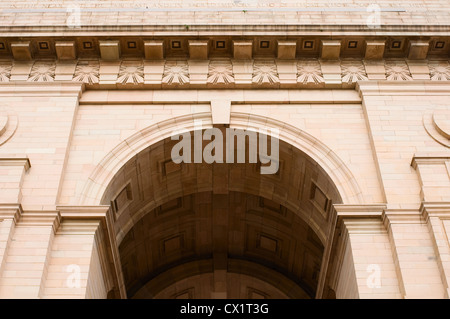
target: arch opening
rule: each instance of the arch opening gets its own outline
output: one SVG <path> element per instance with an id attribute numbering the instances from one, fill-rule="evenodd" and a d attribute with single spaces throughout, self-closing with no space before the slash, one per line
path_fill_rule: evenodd
<path id="1" fill-rule="evenodd" d="M 115 175 L 107 187 L 101 203 L 110 205 L 115 222 L 114 226 L 128 298 L 315 298 L 326 241 L 332 230 L 330 224 L 333 219 L 333 204 L 342 203 L 342 199 L 332 180 L 320 165 L 309 156 L 292 145 L 279 140 L 279 168 L 276 174 L 265 175 L 260 173 L 261 161 L 254 163 L 173 163 L 171 151 L 178 142 L 167 138 L 145 148 L 129 160 Z M 249 139 L 244 145 L 249 149 Z M 203 147 L 210 141 L 203 141 Z"/>

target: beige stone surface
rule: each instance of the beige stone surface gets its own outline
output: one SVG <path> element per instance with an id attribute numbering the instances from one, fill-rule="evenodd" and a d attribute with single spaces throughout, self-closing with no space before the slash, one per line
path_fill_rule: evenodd
<path id="1" fill-rule="evenodd" d="M 152 20 L 152 24 L 165 25 L 169 21 L 174 21 L 181 26 L 190 25 L 216 23 L 227 25 L 264 23 L 275 25 L 281 23 L 288 25 L 298 24 L 311 25 L 328 25 L 332 21 L 337 24 L 363 25 L 377 10 L 369 6 L 379 3 L 382 25 L 397 25 L 401 23 L 405 25 L 448 25 L 448 3 L 440 0 L 404 0 L 392 2 L 374 2 L 370 0 L 339 0 L 332 3 L 326 2 L 312 2 L 293 0 L 286 0 L 281 3 L 266 0 L 251 2 L 236 2 L 231 0 L 215 1 L 199 1 L 164 0 L 148 2 L 143 0 L 130 2 L 124 4 L 111 1 L 91 1 L 87 0 L 62 2 L 54 4 L 49 9 L 45 2 L 35 0 L 29 1 L 1 1 L 3 25 L 52 25 L 57 26 L 66 25 L 67 21 L 73 23 L 73 14 L 80 10 L 83 25 L 142 25 Z M 207 10 L 217 10 L 218 14 L 212 15 Z M 101 9 L 114 8 L 117 10 L 105 11 Z M 52 18 L 51 24 L 47 16 Z M 196 4 L 195 10 L 191 7 Z"/>
<path id="2" fill-rule="evenodd" d="M 387 204 L 389 209 L 417 209 L 422 200 L 433 202 L 448 202 L 449 177 L 445 158 L 441 149 L 441 145 L 432 140 L 423 129 L 421 110 L 431 102 L 442 104 L 441 95 L 425 94 L 428 89 L 425 83 L 412 83 L 401 87 L 380 82 L 361 82 L 359 89 L 362 94 L 362 100 L 351 90 L 321 90 L 315 98 L 313 92 L 280 90 L 276 93 L 268 91 L 173 91 L 169 96 L 162 91 L 138 91 L 126 96 L 120 91 L 90 91 L 83 93 L 79 105 L 78 96 L 81 86 L 72 85 L 70 93 L 60 96 L 64 91 L 55 84 L 55 93 L 31 93 L 39 87 L 31 85 L 15 88 L 25 96 L 20 98 L 5 95 L 8 102 L 13 103 L 21 121 L 13 139 L 2 149 L 4 157 L 25 153 L 32 164 L 26 171 L 19 160 L 3 160 L 4 180 L 16 195 L 2 201 L 21 203 L 25 211 L 45 209 L 55 209 L 55 205 L 78 204 L 90 177 L 97 167 L 118 144 L 134 139 L 147 128 L 156 125 L 165 131 L 162 136 L 168 137 L 171 129 L 184 127 L 183 121 L 177 126 L 177 120 L 187 116 L 208 116 L 214 124 L 229 120 L 231 125 L 248 127 L 251 118 L 263 118 L 266 128 L 284 123 L 315 138 L 330 148 L 348 169 L 358 186 L 360 204 Z M 427 296 L 439 298 L 447 296 L 446 284 L 441 283 L 442 273 L 448 273 L 446 261 L 437 263 L 422 254 L 434 256 L 433 243 L 435 236 L 428 233 L 439 226 L 428 227 L 426 219 L 419 224 L 410 224 L 409 214 L 385 229 L 380 219 L 368 234 L 359 232 L 367 227 L 357 221 L 345 224 L 350 228 L 348 242 L 343 251 L 340 275 L 336 279 L 336 296 L 344 298 L 421 297 L 422 291 L 427 291 Z M 6 239 L 2 256 L 2 296 L 51 297 L 105 297 L 111 288 L 98 278 L 104 276 L 98 263 L 101 259 L 94 245 L 84 255 L 76 249 L 71 253 L 68 247 L 59 253 L 59 247 L 71 237 L 65 231 L 53 233 L 53 227 L 27 223 L 26 218 L 17 220 L 17 227 L 11 228 L 11 221 L 5 220 L 1 223 L 16 243 L 23 232 L 35 232 L 44 243 L 51 243 L 51 250 L 23 251 L 19 243 L 13 245 Z M 82 265 L 82 288 L 75 290 L 62 290 L 62 272 L 58 259 L 66 264 Z M 382 289 L 366 288 L 367 268 L 371 264 L 381 266 Z M 41 267 L 34 266 L 26 285 L 13 270 L 26 265 L 23 253 L 30 262 L 41 262 Z M 126 163 L 116 152 L 116 170 Z M 226 96 L 231 106 L 227 111 L 222 102 Z M 339 190 L 349 187 L 335 179 Z M 294 141 L 287 130 L 283 136 L 288 141 Z M 435 91 L 447 88 L 443 85 L 430 87 Z M 302 149 L 315 159 L 319 160 L 309 149 Z M 413 90 L 417 95 L 414 102 L 408 89 Z M 48 95 L 43 97 L 26 97 L 30 94 Z M 409 114 L 404 119 L 400 114 L 407 109 Z M 36 140 L 30 148 L 30 133 Z M 425 282 L 416 282 L 416 276 L 424 278 Z M 408 232 L 413 236 L 410 241 L 405 241 Z M 159 123 L 170 121 L 166 129 Z M 58 121 L 51 120 L 57 111 Z M 31 100 L 34 111 L 29 113 Z M 60 151 L 55 147 L 60 139 Z M 427 241 L 418 237 L 419 231 Z M 262 123 L 253 120 L 252 126 Z M 27 114 L 31 117 L 27 126 Z M 411 166 L 413 156 L 416 164 Z M 408 188 L 403 184 L 408 179 Z M 75 259 L 67 258 L 72 253 Z M 152 143 L 144 142 L 143 147 Z"/>
<path id="3" fill-rule="evenodd" d="M 449 2 L 440 0 L 380 1 L 361 0 L 313 1 L 196 1 L 195 11 L 192 1 L 0 1 L 0 298 L 450 298 L 450 125 Z M 201 120 L 204 129 L 215 127 L 224 132 L 228 128 L 267 133 L 279 142 L 276 174 L 261 175 L 262 157 L 255 163 L 175 163 L 171 157 L 174 133 L 193 132 Z M 256 149 L 257 143 L 250 138 L 237 148 Z"/>

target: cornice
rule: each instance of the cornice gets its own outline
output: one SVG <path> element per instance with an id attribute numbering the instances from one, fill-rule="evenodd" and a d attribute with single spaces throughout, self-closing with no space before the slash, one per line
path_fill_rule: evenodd
<path id="1" fill-rule="evenodd" d="M 23 212 L 19 221 L 18 226 L 51 226 L 55 234 L 60 225 L 61 217 L 58 211 L 52 211 L 27 211 Z"/>
<path id="2" fill-rule="evenodd" d="M 338 222 L 341 228 L 343 228 L 347 230 L 349 234 L 375 234 L 386 231 L 382 223 L 384 211 L 388 205 L 384 204 L 369 204 L 357 205 L 335 204 L 333 206 L 337 212 Z"/>
<path id="3" fill-rule="evenodd" d="M 31 168 L 31 164 L 29 158 L 26 157 L 22 158 L 16 157 L 18 158 L 10 157 L 0 157 L 0 166 L 23 166 L 25 170 L 26 171 L 27 171 Z"/>
<path id="4" fill-rule="evenodd" d="M 130 24 L 110 25 L 82 25 L 75 28 L 70 26 L 63 25 L 59 26 L 50 25 L 30 26 L 24 25 L 0 26 L 0 36 L 83 36 L 87 35 L 104 36 L 119 36 L 128 35 L 131 33 L 138 33 L 144 36 L 165 36 L 169 35 L 186 36 L 200 36 L 204 35 L 211 36 L 219 35 L 219 36 L 242 35 L 259 35 L 286 36 L 286 31 L 292 36 L 331 36 L 352 35 L 386 37 L 391 36 L 396 33 L 403 36 L 443 35 L 447 36 L 450 31 L 450 25 L 427 25 L 399 24 L 379 25 L 376 29 L 365 24 L 261 24 L 205 24 L 193 23 L 187 28 L 185 24 L 158 24 L 134 25 Z"/>
<path id="5" fill-rule="evenodd" d="M 351 219 L 370 218 L 381 219 L 383 212 L 386 208 L 386 204 L 371 204 L 355 205 L 337 204 L 333 205 L 337 213 L 339 219 Z"/>
<path id="6" fill-rule="evenodd" d="M 0 221 L 6 219 L 10 219 L 14 220 L 15 223 L 17 223 L 23 213 L 23 210 L 21 204 L 11 203 L 12 204 L 5 203 L 1 203 L 0 206 Z"/>
<path id="7" fill-rule="evenodd" d="M 437 217 L 446 219 L 450 219 L 450 202 L 422 202 L 419 210 L 423 218 L 427 221 L 428 221 L 430 217 Z"/>
<path id="8" fill-rule="evenodd" d="M 148 61 L 158 61 L 162 59 L 184 59 L 201 60 L 219 58 L 244 60 L 260 58 L 293 60 L 294 59 L 317 58 L 328 60 L 334 60 L 346 58 L 356 58 L 377 61 L 388 58 L 417 60 L 432 59 L 448 59 L 450 49 L 450 26 L 382 26 L 378 29 L 373 29 L 360 25 L 264 25 L 260 24 L 238 25 L 217 25 L 213 24 L 203 25 L 167 25 L 113 26 L 101 25 L 72 28 L 65 26 L 46 26 L 32 27 L 0 26 L 0 58 L 28 61 L 35 59 L 57 59 L 62 61 L 89 58 L 96 58 L 108 61 L 113 61 L 126 58 L 138 59 L 142 58 Z"/>
<path id="9" fill-rule="evenodd" d="M 450 153 L 417 153 L 419 154 L 414 154 L 414 155 L 411 161 L 411 166 L 416 170 L 418 165 L 438 165 L 440 164 L 445 165 L 445 163 L 450 161 Z"/>
<path id="10" fill-rule="evenodd" d="M 386 229 L 390 229 L 392 224 L 423 224 L 426 222 L 419 210 L 405 209 L 387 209 L 383 211 L 382 218 L 383 223 Z"/>
<path id="11" fill-rule="evenodd" d="M 74 220 L 87 219 L 102 220 L 106 219 L 107 213 L 110 207 L 111 206 L 104 205 L 100 206 L 57 206 L 56 208 L 59 212 L 63 220 L 64 219 L 70 219 Z"/>

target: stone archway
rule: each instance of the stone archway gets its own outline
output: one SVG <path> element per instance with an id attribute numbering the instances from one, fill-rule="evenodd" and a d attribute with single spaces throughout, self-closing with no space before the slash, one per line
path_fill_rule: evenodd
<path id="1" fill-rule="evenodd" d="M 277 174 L 264 176 L 260 174 L 258 167 L 262 164 L 190 163 L 173 164 L 170 151 L 176 142 L 166 138 L 137 151 L 131 143 L 126 143 L 134 155 L 123 164 L 105 188 L 100 204 L 111 206 L 114 223 L 114 232 L 118 244 L 125 287 L 129 298 L 225 298 L 314 298 L 320 281 L 325 276 L 324 257 L 329 257 L 328 239 L 334 231 L 336 215 L 332 204 L 344 203 L 339 189 L 321 165 L 300 149 L 284 141 L 280 141 L 280 168 Z M 295 140 L 298 136 L 284 127 L 280 138 Z M 309 146 L 324 152 L 325 147 L 316 141 Z M 337 159 L 330 156 L 321 160 L 333 164 Z M 340 183 L 341 189 L 352 189 L 348 182 Z M 121 163 L 116 151 L 115 163 L 116 167 Z M 236 127 L 243 117 L 240 113 L 236 118 Z M 345 198 L 359 199 L 356 193 Z M 258 125 L 257 118 L 253 124 Z"/>
<path id="2" fill-rule="evenodd" d="M 81 193 L 77 199 L 78 205 L 98 205 L 110 182 L 122 166 L 133 157 L 149 146 L 169 137 L 175 132 L 189 132 L 195 128 L 195 121 L 202 121 L 204 129 L 212 127 L 211 113 L 206 112 L 176 117 L 169 120 L 156 123 L 132 135 L 120 143 L 100 161 L 88 179 Z M 256 129 L 279 128 L 279 139 L 302 151 L 314 160 L 326 172 L 337 188 L 344 204 L 363 204 L 362 192 L 355 178 L 344 162 L 326 145 L 316 138 L 304 131 L 286 123 L 267 117 L 241 112 L 230 112 L 230 127 L 238 129 Z"/>

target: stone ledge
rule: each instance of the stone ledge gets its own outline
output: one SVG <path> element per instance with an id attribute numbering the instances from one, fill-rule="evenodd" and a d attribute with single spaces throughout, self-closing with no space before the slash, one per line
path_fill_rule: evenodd
<path id="1" fill-rule="evenodd" d="M 397 95 L 401 96 L 422 95 L 448 95 L 450 92 L 450 82 L 446 81 L 416 80 L 406 81 L 371 80 L 373 81 L 358 81 L 356 85 L 356 90 L 362 95 L 366 96 Z"/>
<path id="2" fill-rule="evenodd" d="M 423 218 L 424 218 L 427 222 L 430 217 L 450 218 L 450 202 L 422 202 L 419 210 Z"/>
<path id="3" fill-rule="evenodd" d="M 448 153 L 434 153 L 428 154 L 420 153 L 414 155 L 411 162 L 411 165 L 415 170 L 419 164 L 426 165 L 433 165 L 440 164 L 445 165 L 446 162 L 450 161 L 450 154 Z"/>
<path id="4" fill-rule="evenodd" d="M 12 204 L 6 203 L 1 203 L 0 206 L 0 220 L 9 219 L 13 219 L 16 224 L 21 217 L 23 213 L 23 210 L 21 204 L 11 203 Z"/>
<path id="5" fill-rule="evenodd" d="M 386 208 L 386 204 L 375 204 L 359 205 L 355 205 L 335 204 L 333 206 L 337 213 L 338 219 L 357 219 L 364 218 L 381 219 L 383 212 Z"/>
<path id="6" fill-rule="evenodd" d="M 421 224 L 426 223 L 422 216 L 419 210 L 401 209 L 387 209 L 383 211 L 382 219 L 387 230 L 390 228 L 391 224 Z"/>
<path id="7" fill-rule="evenodd" d="M 17 157 L 19 158 L 9 157 L 0 157 L 0 166 L 22 166 L 26 169 L 24 170 L 27 171 L 31 168 L 31 164 L 29 158 L 25 157 L 23 158 Z"/>
<path id="8" fill-rule="evenodd" d="M 102 220 L 106 218 L 108 210 L 109 210 L 110 206 L 57 206 L 56 208 L 60 213 L 61 217 L 64 219 L 91 219 Z"/>
<path id="9" fill-rule="evenodd" d="M 85 86 L 83 83 L 54 81 L 55 82 L 37 82 L 13 81 L 11 82 L 0 82 L 0 96 L 12 95 L 13 96 L 59 96 L 74 96 L 80 98 Z"/>
<path id="10" fill-rule="evenodd" d="M 212 90 L 180 89 L 175 91 L 163 90 L 154 91 L 150 90 L 131 90 L 125 97 L 122 92 L 111 90 L 87 90 L 80 100 L 80 104 L 124 104 L 128 103 L 139 104 L 208 104 L 222 96 L 233 104 L 250 104 L 254 103 L 263 104 L 319 104 L 323 103 L 342 104 L 358 104 L 362 101 L 355 90 L 330 90 L 326 89 L 320 90 L 302 90 L 282 89 L 275 92 L 264 92 L 256 90 Z"/>
<path id="11" fill-rule="evenodd" d="M 22 214 L 17 226 L 51 226 L 55 234 L 60 225 L 61 217 L 58 211 L 26 211 Z"/>

